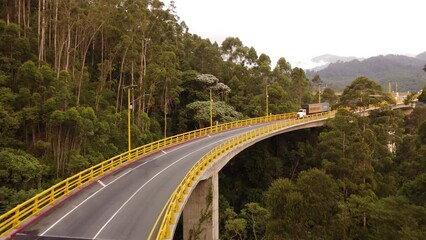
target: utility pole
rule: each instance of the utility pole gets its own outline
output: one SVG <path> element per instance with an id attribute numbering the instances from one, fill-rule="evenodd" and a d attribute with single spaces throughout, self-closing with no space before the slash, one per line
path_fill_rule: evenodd
<path id="1" fill-rule="evenodd" d="M 131 101 L 131 89 L 135 87 L 137 87 L 137 85 L 131 84 L 132 85 L 125 86 L 124 85 L 123 90 L 127 89 L 128 95 L 128 130 L 128 148 L 129 154 L 130 156 L 131 146 L 131 115 L 130 113 L 133 107 L 132 108 Z"/>
<path id="2" fill-rule="evenodd" d="M 318 84 L 318 96 L 319 102 L 317 103 L 321 103 L 321 97 L 320 84 Z"/>
<path id="3" fill-rule="evenodd" d="M 266 76 L 265 81 L 265 94 L 266 110 L 266 116 L 270 115 L 269 114 L 269 101 L 268 86 L 268 79 Z"/>
<path id="4" fill-rule="evenodd" d="M 210 127 L 212 127 L 212 101 L 213 103 L 212 94 L 212 89 L 210 86 Z"/>

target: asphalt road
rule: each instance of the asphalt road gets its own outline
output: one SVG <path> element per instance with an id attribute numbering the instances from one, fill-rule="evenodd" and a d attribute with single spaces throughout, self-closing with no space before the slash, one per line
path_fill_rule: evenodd
<path id="1" fill-rule="evenodd" d="M 171 194 L 195 162 L 217 145 L 234 136 L 264 125 L 253 126 L 236 129 L 193 140 L 158 152 L 148 157 L 139 160 L 117 171 L 82 190 L 77 194 L 69 198 L 17 233 L 13 239 L 124 239 L 128 240 L 135 239 L 146 239 L 161 211 L 168 200 Z"/>

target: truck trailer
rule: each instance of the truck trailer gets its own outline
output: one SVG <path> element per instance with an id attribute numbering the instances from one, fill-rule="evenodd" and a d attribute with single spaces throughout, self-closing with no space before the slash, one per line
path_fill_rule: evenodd
<path id="1" fill-rule="evenodd" d="M 296 116 L 297 118 L 301 118 L 307 115 L 324 112 L 328 112 L 330 110 L 329 103 L 327 102 L 323 103 L 311 104 L 302 105 L 302 108 L 298 111 Z"/>

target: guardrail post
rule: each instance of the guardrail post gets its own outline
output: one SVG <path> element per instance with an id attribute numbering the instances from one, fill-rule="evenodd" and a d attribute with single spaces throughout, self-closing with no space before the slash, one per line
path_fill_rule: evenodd
<path id="1" fill-rule="evenodd" d="M 15 212 L 13 224 L 14 228 L 15 227 L 19 225 L 20 211 L 19 207 L 18 207 Z"/>
<path id="2" fill-rule="evenodd" d="M 38 212 L 39 208 L 38 196 L 36 196 L 34 201 L 34 205 L 32 213 L 35 214 Z"/>
<path id="3" fill-rule="evenodd" d="M 51 188 L 50 195 L 49 199 L 50 199 L 49 203 L 53 203 L 55 199 L 54 198 L 54 190 L 55 189 Z"/>
<path id="4" fill-rule="evenodd" d="M 64 194 L 68 194 L 69 190 L 69 182 L 70 181 L 66 180 L 64 192 Z"/>

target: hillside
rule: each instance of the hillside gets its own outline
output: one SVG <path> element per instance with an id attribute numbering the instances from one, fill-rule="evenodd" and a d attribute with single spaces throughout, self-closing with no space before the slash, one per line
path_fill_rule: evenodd
<path id="1" fill-rule="evenodd" d="M 417 59 L 424 60 L 426 61 L 426 52 L 425 52 L 418 54 L 416 57 Z"/>
<path id="2" fill-rule="evenodd" d="M 327 85 L 337 90 L 341 90 L 357 77 L 363 75 L 379 83 L 386 90 L 389 82 L 398 82 L 398 91 L 418 91 L 426 85 L 426 73 L 422 70 L 426 62 L 426 60 L 421 59 L 426 54 L 419 54 L 416 58 L 398 55 L 394 55 L 378 56 L 366 59 L 362 61 L 358 60 L 353 60 L 349 62 L 340 62 L 332 63 L 326 68 L 319 71 L 307 71 L 307 75 L 310 79 L 317 73 Z"/>

